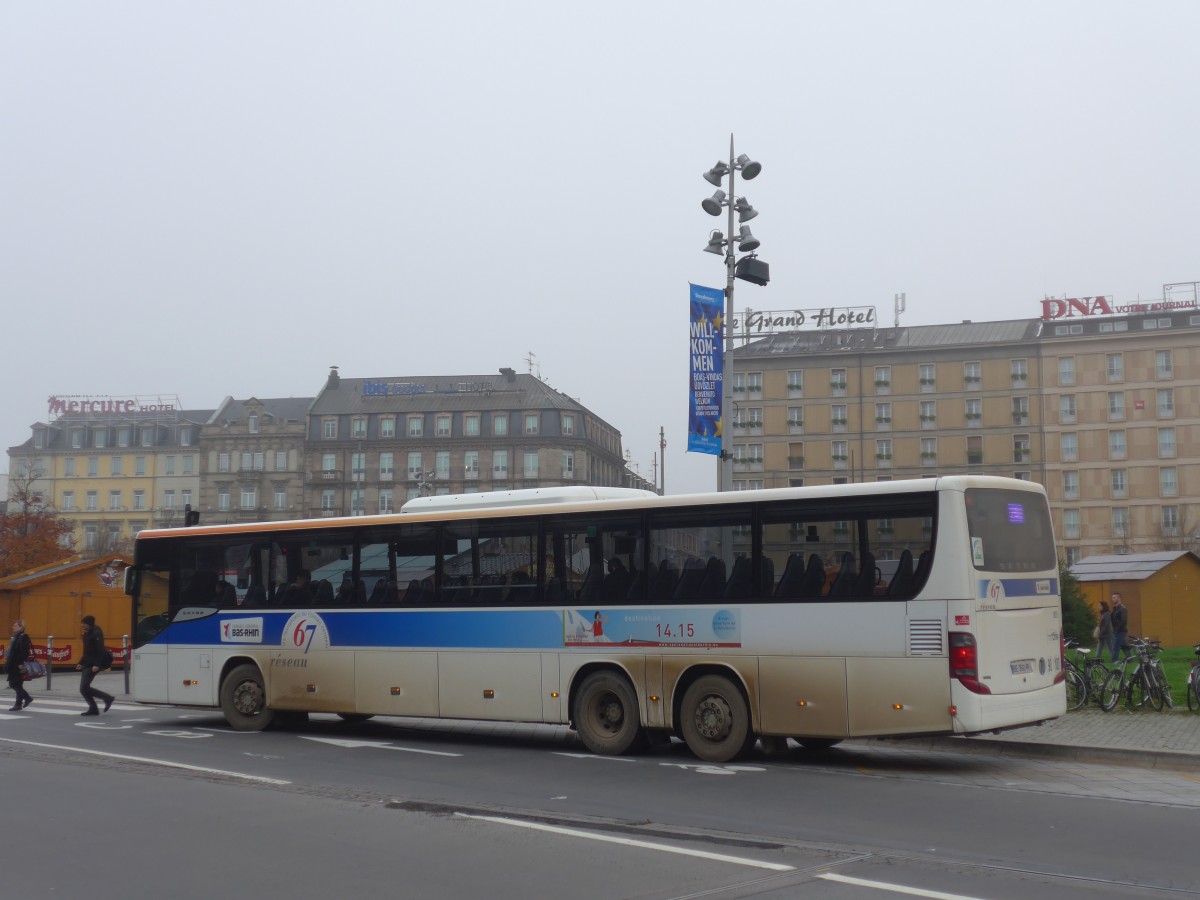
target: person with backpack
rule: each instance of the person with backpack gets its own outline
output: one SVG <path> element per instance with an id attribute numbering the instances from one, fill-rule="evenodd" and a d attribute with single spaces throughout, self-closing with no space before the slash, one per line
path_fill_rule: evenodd
<path id="1" fill-rule="evenodd" d="M 12 623 L 12 636 L 5 659 L 8 686 L 15 691 L 16 698 L 10 711 L 18 711 L 31 704 L 32 698 L 24 687 L 24 676 L 23 667 L 32 655 L 31 641 L 25 630 L 25 620 L 18 619 Z"/>
<path id="2" fill-rule="evenodd" d="M 1122 653 L 1127 658 L 1131 655 L 1128 640 L 1128 609 L 1123 603 L 1121 593 L 1113 592 L 1111 596 L 1112 606 L 1110 617 L 1112 632 L 1112 662 L 1116 664 L 1118 654 Z"/>
<path id="3" fill-rule="evenodd" d="M 103 700 L 105 713 L 109 710 L 116 698 L 92 686 L 92 681 L 99 672 L 111 666 L 111 654 L 104 646 L 103 630 L 95 624 L 95 618 L 88 614 L 81 619 L 83 646 L 82 660 L 75 668 L 82 672 L 80 692 L 88 704 L 88 709 L 80 714 L 84 716 L 96 716 L 100 714 L 96 700 Z"/>

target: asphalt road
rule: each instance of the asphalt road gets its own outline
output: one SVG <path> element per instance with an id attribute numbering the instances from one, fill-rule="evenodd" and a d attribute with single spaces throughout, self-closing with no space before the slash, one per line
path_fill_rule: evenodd
<path id="1" fill-rule="evenodd" d="M 357 724 L 317 715 L 302 729 L 234 733 L 212 712 L 144 707 L 121 701 L 104 717 L 81 718 L 82 702 L 44 696 L 25 712 L 0 714 L 0 754 L 5 809 L 23 811 L 23 827 L 8 834 L 4 888 L 19 894 L 103 897 L 172 896 L 387 896 L 524 898 L 565 892 L 573 898 L 793 897 L 846 898 L 903 895 L 992 898 L 1200 896 L 1194 846 L 1200 778 L 1190 773 L 1020 759 L 895 745 L 849 744 L 817 755 L 801 750 L 719 766 L 700 764 L 680 743 L 629 759 L 587 755 L 563 728 L 379 719 Z"/>

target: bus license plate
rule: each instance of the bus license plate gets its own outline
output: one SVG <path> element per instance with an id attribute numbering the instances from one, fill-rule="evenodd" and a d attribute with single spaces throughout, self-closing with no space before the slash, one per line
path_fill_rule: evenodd
<path id="1" fill-rule="evenodd" d="M 1031 674 L 1034 670 L 1033 660 L 1018 660 L 1010 663 L 1010 668 L 1013 675 Z"/>

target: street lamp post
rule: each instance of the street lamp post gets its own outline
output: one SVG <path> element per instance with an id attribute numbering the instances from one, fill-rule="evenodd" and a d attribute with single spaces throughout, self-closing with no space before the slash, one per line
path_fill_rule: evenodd
<path id="1" fill-rule="evenodd" d="M 717 229 L 712 232 L 704 251 L 725 257 L 726 275 L 724 329 L 724 345 L 720 419 L 721 429 L 721 447 L 718 491 L 732 490 L 733 472 L 731 447 L 732 425 L 732 387 L 730 375 L 734 345 L 733 327 L 734 313 L 734 282 L 737 277 L 764 286 L 769 282 L 769 267 L 753 253 L 760 245 L 746 224 L 742 224 L 736 236 L 734 218 L 736 211 L 739 223 L 744 223 L 759 215 L 745 197 L 735 198 L 736 172 L 741 171 L 744 180 L 752 180 L 761 172 L 761 164 L 751 160 L 745 155 L 735 156 L 734 138 L 731 133 L 728 163 L 719 160 L 703 177 L 718 189 L 711 197 L 702 201 L 702 207 L 708 215 L 719 216 L 724 207 L 728 211 L 728 238 Z M 735 244 L 745 255 L 738 259 L 735 254 Z M 728 177 L 728 192 L 719 188 Z"/>

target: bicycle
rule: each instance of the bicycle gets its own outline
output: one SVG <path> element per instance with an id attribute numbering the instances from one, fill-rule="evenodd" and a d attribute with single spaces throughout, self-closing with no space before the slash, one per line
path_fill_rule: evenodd
<path id="1" fill-rule="evenodd" d="M 1123 696 L 1128 708 L 1132 709 L 1145 706 L 1147 702 L 1157 711 L 1163 710 L 1164 697 L 1158 685 L 1150 673 L 1150 653 L 1145 643 L 1131 638 L 1129 646 L 1134 652 L 1123 659 L 1118 667 L 1111 671 L 1103 686 L 1100 699 L 1101 708 L 1106 712 L 1112 711 Z"/>
<path id="2" fill-rule="evenodd" d="M 1095 700 L 1099 701 L 1102 688 L 1109 674 L 1109 670 L 1101 658 L 1086 656 L 1091 652 L 1090 648 L 1084 647 L 1069 639 L 1064 645 L 1066 650 L 1074 650 L 1073 657 L 1064 655 L 1064 660 L 1066 671 L 1064 677 L 1068 694 L 1068 710 L 1076 710 Z"/>
<path id="3" fill-rule="evenodd" d="M 1156 683 L 1162 695 L 1165 706 L 1173 709 L 1176 705 L 1171 692 L 1171 688 L 1163 669 L 1160 657 L 1161 651 L 1161 641 L 1142 639 L 1141 643 L 1146 647 L 1149 657 L 1149 667 L 1148 671 L 1152 681 Z"/>
<path id="4" fill-rule="evenodd" d="M 1186 694 L 1187 704 L 1189 711 L 1200 709 L 1200 645 L 1196 645 L 1193 650 L 1197 658 L 1192 663 L 1187 682 Z"/>

